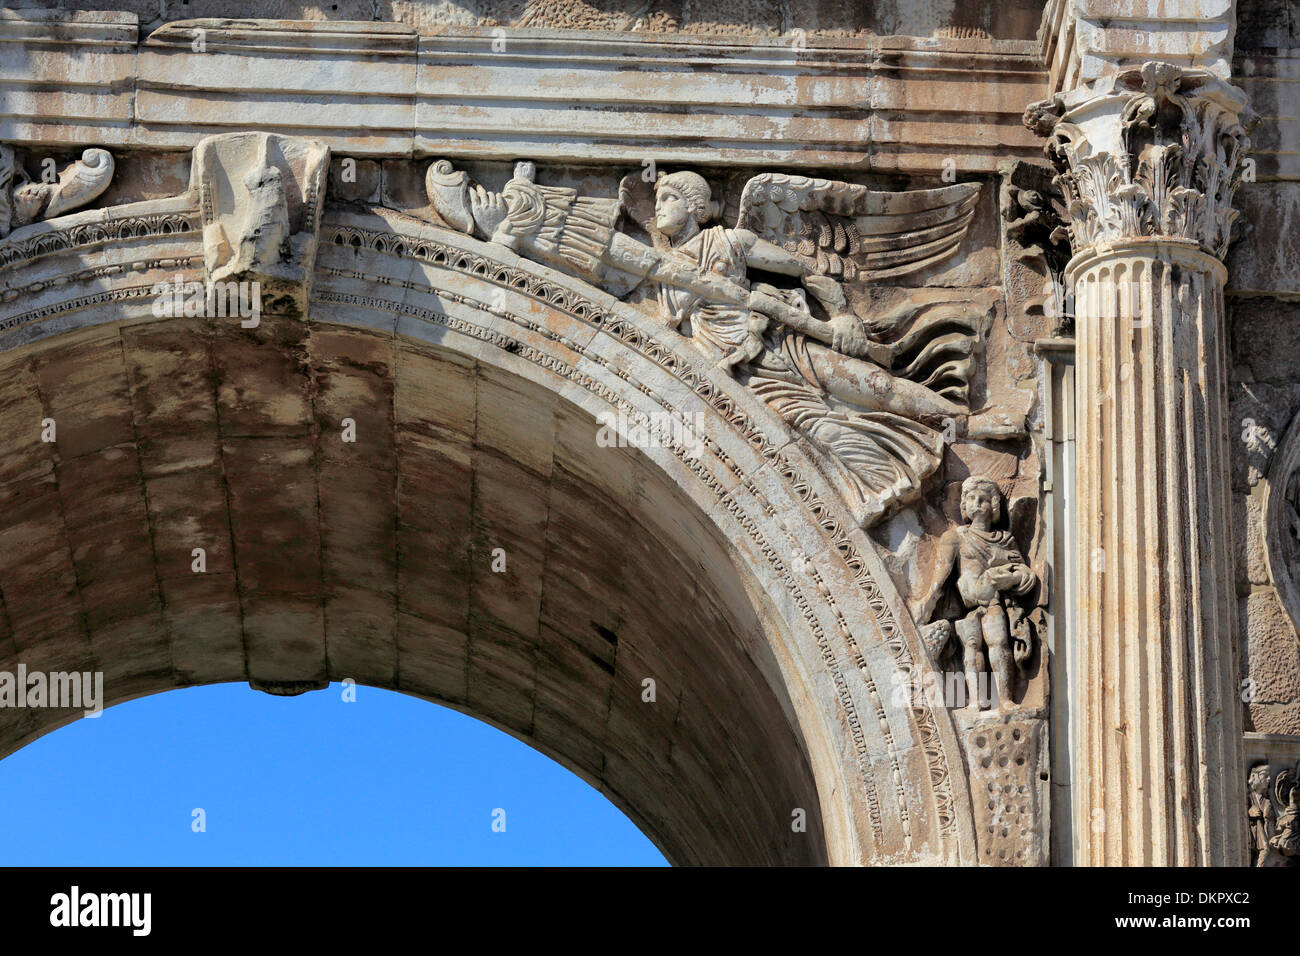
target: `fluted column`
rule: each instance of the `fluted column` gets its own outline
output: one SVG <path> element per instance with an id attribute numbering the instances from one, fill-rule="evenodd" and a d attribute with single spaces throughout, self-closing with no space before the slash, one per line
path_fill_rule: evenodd
<path id="1" fill-rule="evenodd" d="M 1241 92 L 1205 72 L 1152 62 L 1030 108 L 1026 122 L 1051 136 L 1047 152 L 1062 171 L 1074 256 L 1066 270 L 1076 319 L 1078 611 L 1072 655 L 1076 864 L 1102 865 L 1218 865 L 1243 863 L 1244 796 L 1240 786 L 1242 715 L 1238 688 L 1231 536 L 1228 507 L 1227 345 L 1224 324 L 1224 256 L 1236 213 L 1231 208 L 1250 114 Z"/>

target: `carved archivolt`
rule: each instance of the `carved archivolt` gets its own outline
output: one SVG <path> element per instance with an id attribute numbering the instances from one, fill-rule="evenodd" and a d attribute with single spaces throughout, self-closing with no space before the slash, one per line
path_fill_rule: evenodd
<path id="1" fill-rule="evenodd" d="M 635 417 L 641 394 L 685 423 L 691 403 L 704 399 L 744 441 L 702 434 L 705 460 L 667 434 L 659 437 L 785 589 L 784 600 L 829 676 L 858 778 L 871 843 L 912 852 L 937 835 L 949 860 L 969 855 L 972 841 L 963 774 L 950 772 L 959 751 L 948 715 L 922 698 L 890 705 L 891 679 L 916 685 L 935 665 L 860 529 L 919 499 L 953 441 L 1024 436 L 1023 415 L 971 405 L 970 386 L 997 296 L 990 289 L 956 293 L 950 302 L 907 293 L 888 308 L 876 307 L 864 287 L 933 266 L 955 253 L 966 235 L 982 188 L 976 183 L 897 193 L 795 175 L 763 174 L 745 185 L 735 226 L 723 225 L 710 183 L 692 170 L 623 181 L 617 198 L 582 196 L 574 189 L 538 183 L 534 164 L 522 162 L 501 192 L 489 192 L 444 160 L 430 165 L 426 182 L 431 205 L 450 229 L 387 209 L 321 220 L 327 150 L 313 142 L 249 133 L 215 138 L 196 147 L 189 193 L 171 200 L 142 203 L 31 226 L 0 246 L 0 267 L 122 236 L 177 236 L 179 250 L 127 264 L 148 273 L 171 265 L 209 283 L 249 278 L 277 283 L 292 304 L 379 312 L 429 322 L 527 360 Z M 1034 645 L 1021 599 L 1039 584 L 1008 532 L 996 530 L 990 522 L 954 531 L 953 568 L 980 582 L 956 617 L 926 613 L 924 620 L 967 622 L 962 646 L 988 655 L 1004 700 Z M 482 281 L 544 303 L 624 343 L 656 366 L 649 379 L 504 301 L 482 301 L 472 287 Z M 765 467 L 797 495 L 822 530 L 830 565 L 791 562 L 810 543 L 794 534 L 766 488 Z M 145 297 L 151 285 L 122 283 L 72 299 L 73 308 Z M 56 314 L 68 304 L 45 296 L 26 311 L 0 317 L 4 328 Z M 1022 233 L 1045 214 L 1026 192 L 1008 212 Z M 434 289 L 428 270 L 409 268 L 412 259 L 455 274 Z M 925 775 L 928 805 L 920 810 L 907 781 Z M 967 677 L 985 668 L 972 657 Z M 551 268 L 525 267 L 516 255 Z"/>
<path id="2" fill-rule="evenodd" d="M 907 854 L 935 854 L 952 862 L 972 859 L 973 841 L 963 772 L 952 772 L 960 753 L 947 715 L 919 701 L 901 709 L 890 704 L 888 680 L 895 669 L 914 676 L 930 667 L 923 647 L 863 535 L 810 464 L 810 446 L 788 445 L 769 403 L 743 400 L 754 392 L 709 368 L 701 353 L 692 360 L 689 335 L 682 350 L 641 313 L 592 288 L 525 264 L 486 245 L 390 211 L 363 217 L 372 228 L 295 220 L 299 207 L 290 200 L 290 233 L 308 228 L 331 250 L 327 264 L 314 266 L 321 289 L 310 298 L 320 307 L 330 303 L 426 319 L 549 370 L 607 402 L 634 412 L 643 395 L 682 415 L 701 398 L 725 418 L 727 427 L 709 434 L 709 461 L 699 461 L 687 449 L 665 444 L 717 502 L 718 512 L 782 590 L 796 632 L 807 634 L 807 652 L 825 666 L 839 716 L 831 720 L 849 740 L 847 774 L 862 808 L 863 842 L 900 861 Z M 0 317 L 6 328 L 92 306 L 146 300 L 157 269 L 175 269 L 200 280 L 213 265 L 198 231 L 218 218 L 204 211 L 199 190 L 172 200 L 139 203 L 30 227 L 0 247 L 21 270 L 29 254 L 53 256 L 40 279 L 66 268 L 58 254 L 110 239 L 118 229 L 139 230 L 139 249 L 113 246 L 103 267 L 111 288 L 43 292 L 32 305 L 15 302 Z M 535 312 L 465 297 L 464 305 L 481 313 L 424 310 L 417 304 L 433 276 L 402 266 L 414 258 L 447 269 L 553 306 L 620 341 L 673 377 L 674 382 L 636 381 L 635 365 L 571 341 L 562 344 L 563 331 L 538 320 Z M 790 556 L 811 545 L 805 533 L 796 532 L 809 517 L 823 533 L 822 558 L 795 567 Z M 564 230 L 550 232 L 555 249 L 591 249 L 589 239 Z M 257 247 L 256 223 L 248 232 L 254 275 L 276 250 Z M 236 214 L 224 228 L 225 248 L 236 254 L 241 219 Z M 457 281 L 437 287 L 437 299 L 456 304 L 465 291 Z M 393 275 L 380 278 L 379 259 L 363 249 L 394 256 Z M 668 265 L 689 277 L 698 265 L 685 257 Z M 250 195 L 268 179 L 261 175 L 243 179 Z M 803 505 L 797 518 L 789 511 L 788 488 Z M 555 205 L 533 206 L 543 224 Z M 425 282 L 425 288 L 399 288 L 407 281 Z M 582 220 L 601 222 L 598 207 Z M 919 801 L 913 780 L 924 780 Z M 505 321 L 484 323 L 489 313 Z"/>

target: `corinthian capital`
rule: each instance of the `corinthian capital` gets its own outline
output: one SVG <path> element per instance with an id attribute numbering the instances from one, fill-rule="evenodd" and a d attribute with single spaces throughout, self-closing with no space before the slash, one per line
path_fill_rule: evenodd
<path id="1" fill-rule="evenodd" d="M 1206 71 L 1158 62 L 1148 62 L 1028 107 L 1023 121 L 1032 131 L 1050 137 L 1045 151 L 1060 172 L 1059 181 L 1067 201 L 1073 250 L 1078 253 L 1101 243 L 1148 237 L 1192 240 L 1221 260 L 1226 253 L 1237 212 L 1231 206 L 1241 178 L 1243 155 L 1249 147 L 1248 134 L 1257 121 L 1242 91 Z"/>

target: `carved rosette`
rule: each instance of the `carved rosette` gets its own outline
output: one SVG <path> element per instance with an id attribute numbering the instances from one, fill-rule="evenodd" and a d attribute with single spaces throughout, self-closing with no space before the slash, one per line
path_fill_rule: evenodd
<path id="1" fill-rule="evenodd" d="M 1076 254 L 1101 244 L 1152 237 L 1194 241 L 1206 252 L 1223 259 L 1237 214 L 1232 203 L 1242 175 L 1242 157 L 1249 148 L 1248 132 L 1258 122 L 1242 91 L 1205 71 L 1150 61 L 1141 67 L 1103 78 L 1090 85 L 1029 106 L 1024 124 L 1048 138 L 1047 154 L 1061 172 L 1058 180 L 1067 200 L 1072 245 Z"/>

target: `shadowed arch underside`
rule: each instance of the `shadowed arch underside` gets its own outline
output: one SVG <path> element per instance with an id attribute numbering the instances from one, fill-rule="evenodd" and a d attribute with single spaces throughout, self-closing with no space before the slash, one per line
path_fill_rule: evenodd
<path id="1" fill-rule="evenodd" d="M 58 439 L 6 455 L 0 582 L 6 601 L 4 670 L 103 670 L 111 701 L 190 684 L 243 679 L 276 693 L 347 678 L 448 703 L 506 730 L 553 756 L 611 797 L 676 863 L 825 862 L 816 790 L 786 701 L 774 695 L 759 622 L 739 580 L 715 573 L 730 563 L 715 530 L 632 450 L 597 446 L 598 423 L 551 392 L 445 351 L 364 332 L 267 319 L 275 347 L 245 332 L 214 332 L 193 321 L 94 329 L 3 363 L 7 413 L 55 419 Z M 6 752 L 43 731 L 55 711 L 6 710 L 0 723 Z M 797 807 L 810 818 L 810 833 L 794 833 L 790 818 Z M 356 442 L 342 441 L 343 418 L 356 421 Z M 193 548 L 204 548 L 206 572 L 193 572 Z"/>
<path id="2" fill-rule="evenodd" d="M 481 242 L 389 214 L 336 214 L 323 224 L 308 315 L 267 312 L 255 329 L 228 318 L 155 316 L 150 288 L 163 278 L 201 279 L 199 248 L 178 201 L 181 228 L 76 250 L 54 243 L 34 264 L 11 269 L 10 284 L 63 271 L 65 282 L 38 282 L 25 300 L 6 300 L 0 334 L 0 669 L 103 670 L 110 702 L 202 682 L 245 681 L 272 693 L 295 693 L 344 677 L 446 703 L 514 734 L 599 786 L 676 863 L 964 862 L 974 855 L 964 779 L 947 715 L 897 700 L 898 678 L 928 667 L 916 633 L 872 550 L 781 420 L 638 313 L 575 280 Z M 0 751 L 9 752 L 75 716 L 63 711 L 0 712 Z M 602 423 L 650 424 L 650 447 L 608 447 Z M 42 420 L 55 419 L 57 442 L 40 441 Z M 194 548 L 203 548 L 206 570 L 193 571 Z"/>

